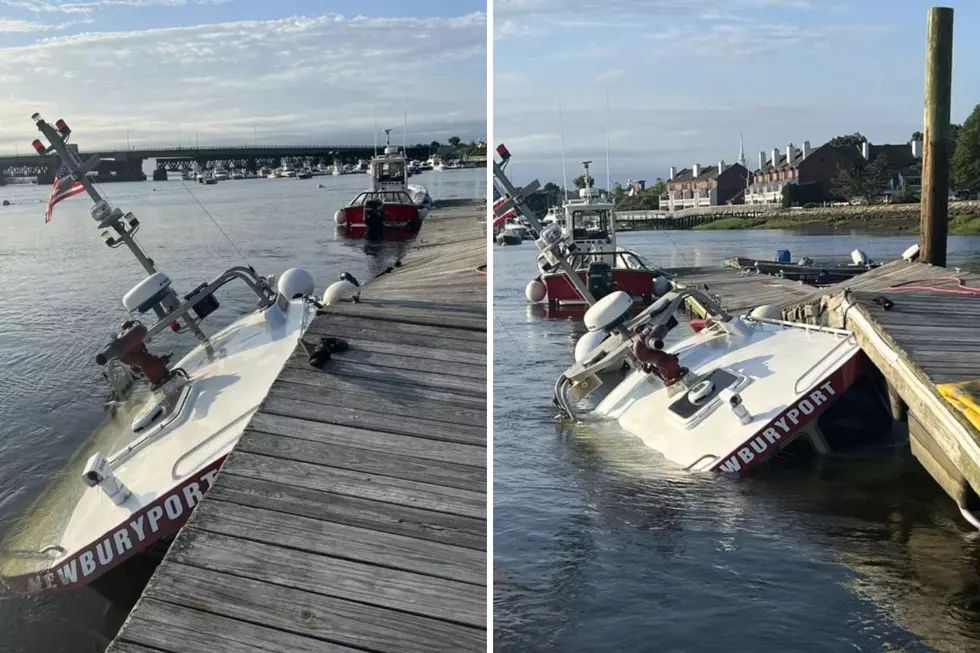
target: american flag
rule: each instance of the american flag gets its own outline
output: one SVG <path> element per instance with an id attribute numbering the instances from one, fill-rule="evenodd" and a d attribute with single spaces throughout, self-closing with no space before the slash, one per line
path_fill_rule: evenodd
<path id="1" fill-rule="evenodd" d="M 66 164 L 62 163 L 56 173 L 46 208 L 45 215 L 45 223 L 50 222 L 54 207 L 57 203 L 74 195 L 84 192 L 85 188 L 79 181 L 75 181 L 69 186 L 60 190 L 58 189 L 59 182 L 62 178 L 68 176 L 69 170 Z"/>

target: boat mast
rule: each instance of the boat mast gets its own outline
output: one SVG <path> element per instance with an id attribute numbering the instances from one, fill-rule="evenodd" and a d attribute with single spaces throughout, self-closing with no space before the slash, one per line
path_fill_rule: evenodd
<path id="1" fill-rule="evenodd" d="M 39 114 L 34 114 L 32 118 L 40 131 L 50 143 L 49 149 L 54 149 L 72 174 L 59 180 L 59 186 L 69 186 L 77 180 L 83 187 L 95 204 L 91 212 L 92 218 L 98 222 L 100 227 L 112 227 L 118 235 L 118 239 L 126 244 L 143 267 L 151 275 L 158 272 L 153 262 L 132 236 L 132 232 L 123 221 L 122 210 L 113 207 L 101 195 L 86 175 L 98 164 L 98 157 L 94 156 L 83 164 L 77 155 L 67 144 L 64 137 L 71 133 L 64 121 L 57 121 L 61 125 L 52 126 L 41 118 Z"/>
<path id="2" fill-rule="evenodd" d="M 94 155 L 82 164 L 74 151 L 68 145 L 65 139 L 72 133 L 66 122 L 60 119 L 52 126 L 35 113 L 32 117 L 38 129 L 51 144 L 47 148 L 39 139 L 33 142 L 35 150 L 43 156 L 53 149 L 60 157 L 71 174 L 58 180 L 58 188 L 62 190 L 69 187 L 76 181 L 81 184 L 95 204 L 90 213 L 100 228 L 112 228 L 118 237 L 111 236 L 108 231 L 103 232 L 103 238 L 110 247 L 121 241 L 127 246 L 150 276 L 158 272 L 154 262 L 135 240 L 134 235 L 139 225 L 138 219 L 130 213 L 124 215 L 121 209 L 114 207 L 103 197 L 87 177 L 87 173 L 95 169 L 99 161 L 98 155 Z M 175 290 L 171 286 L 153 310 L 160 319 L 181 307 L 181 301 Z M 180 318 L 201 342 L 207 343 L 208 339 L 195 320 L 187 313 Z"/>

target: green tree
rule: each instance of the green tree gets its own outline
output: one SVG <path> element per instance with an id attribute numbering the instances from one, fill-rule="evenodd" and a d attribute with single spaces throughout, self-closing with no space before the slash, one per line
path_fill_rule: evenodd
<path id="1" fill-rule="evenodd" d="M 837 136 L 831 139 L 828 144 L 835 147 L 842 146 L 849 146 L 860 147 L 862 143 L 868 140 L 859 132 L 855 132 L 852 134 Z"/>
<path id="2" fill-rule="evenodd" d="M 458 148 L 461 142 L 461 139 L 457 136 L 451 136 L 448 141 L 450 145 L 454 148 Z"/>
<path id="3" fill-rule="evenodd" d="M 980 105 L 977 105 L 958 130 L 955 147 L 951 161 L 952 180 L 957 188 L 967 190 L 972 194 L 980 193 Z"/>
<path id="4" fill-rule="evenodd" d="M 625 197 L 626 193 L 625 189 L 623 187 L 619 182 L 615 182 L 612 186 L 611 193 L 614 203 L 618 204 Z"/>
<path id="5" fill-rule="evenodd" d="M 887 186 L 891 178 L 890 165 L 886 156 L 882 153 L 870 163 L 860 168 L 847 168 L 839 166 L 837 173 L 832 181 L 832 192 L 843 199 L 864 198 L 869 204 L 874 202 L 879 192 Z"/>
<path id="6" fill-rule="evenodd" d="M 574 178 L 573 183 L 577 189 L 582 189 L 586 187 L 585 176 L 584 174 Z M 594 187 L 595 180 L 590 174 L 589 181 L 589 185 Z"/>
<path id="7" fill-rule="evenodd" d="M 548 181 L 542 188 L 541 190 L 546 196 L 546 200 L 547 206 L 559 205 L 563 203 L 564 199 L 564 194 L 560 186 Z"/>
<path id="8" fill-rule="evenodd" d="M 666 184 L 662 178 L 658 178 L 656 182 L 633 196 L 629 196 L 624 193 L 624 196 L 616 202 L 617 210 L 627 211 L 636 210 L 655 210 L 659 209 L 659 199 L 666 189 Z"/>
<path id="9" fill-rule="evenodd" d="M 923 133 L 920 131 L 914 131 L 911 137 L 909 142 L 918 141 L 922 141 L 923 139 Z"/>
<path id="10" fill-rule="evenodd" d="M 441 143 L 437 141 L 432 141 L 429 146 L 432 153 L 434 153 L 442 147 Z"/>

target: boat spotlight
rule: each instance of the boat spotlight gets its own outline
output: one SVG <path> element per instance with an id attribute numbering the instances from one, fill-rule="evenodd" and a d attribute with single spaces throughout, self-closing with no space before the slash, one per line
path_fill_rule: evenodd
<path id="1" fill-rule="evenodd" d="M 38 154 L 43 155 L 45 154 L 46 149 L 44 145 L 41 140 L 36 139 L 32 142 L 32 146 Z"/>
<path id="2" fill-rule="evenodd" d="M 58 119 L 55 124 L 57 129 L 63 138 L 66 138 L 70 135 L 71 131 L 66 122 L 62 119 Z"/>
<path id="3" fill-rule="evenodd" d="M 31 119 L 36 123 L 34 124 L 40 123 L 42 119 L 39 113 L 34 113 L 31 117 Z"/>
<path id="4" fill-rule="evenodd" d="M 82 474 L 83 482 L 90 487 L 98 487 L 117 505 L 121 505 L 133 494 L 113 473 L 108 460 L 103 453 L 95 453 L 89 459 Z"/>

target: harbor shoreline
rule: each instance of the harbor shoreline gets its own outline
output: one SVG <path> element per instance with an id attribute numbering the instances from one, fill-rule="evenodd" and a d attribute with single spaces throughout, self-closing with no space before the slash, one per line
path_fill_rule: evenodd
<path id="1" fill-rule="evenodd" d="M 920 225 L 920 204 L 910 204 L 834 207 L 823 207 L 807 209 L 783 209 L 775 210 L 764 216 L 750 217 L 724 217 L 692 227 L 697 230 L 774 229 L 782 229 L 826 234 L 844 231 L 852 231 L 874 233 L 918 233 Z M 980 201 L 963 201 L 949 204 L 949 234 L 980 234 Z"/>

